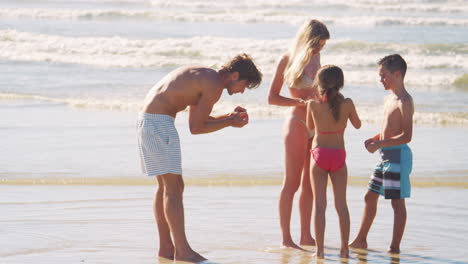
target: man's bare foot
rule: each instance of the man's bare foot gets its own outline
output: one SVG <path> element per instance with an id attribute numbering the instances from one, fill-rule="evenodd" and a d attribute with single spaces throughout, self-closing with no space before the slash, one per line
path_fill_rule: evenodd
<path id="1" fill-rule="evenodd" d="M 174 259 L 174 255 L 159 254 L 158 257 L 161 258 L 162 258 L 173 261 Z"/>
<path id="2" fill-rule="evenodd" d="M 311 246 L 315 246 L 316 244 L 315 240 L 310 236 L 309 237 L 303 238 L 301 236 L 300 245 Z"/>
<path id="3" fill-rule="evenodd" d="M 208 260 L 196 252 L 192 250 L 186 254 L 180 254 L 180 255 L 176 253 L 175 260 L 178 261 L 182 261 L 196 263 L 201 262 L 206 260 Z"/>
<path id="4" fill-rule="evenodd" d="M 304 249 L 299 246 L 292 241 L 283 241 L 282 246 L 288 248 L 296 249 L 304 251 Z"/>
<path id="5" fill-rule="evenodd" d="M 312 256 L 315 256 L 316 260 L 323 260 L 324 258 L 324 252 L 318 252 L 318 251 Z"/>
<path id="6" fill-rule="evenodd" d="M 363 249 L 367 249 L 368 245 L 367 246 L 367 241 L 363 241 L 355 239 L 349 246 L 349 247 L 354 248 Z"/>
<path id="7" fill-rule="evenodd" d="M 340 257 L 343 258 L 349 258 L 349 249 L 347 248 L 342 248 L 340 251 Z"/>
<path id="8" fill-rule="evenodd" d="M 400 251 L 399 247 L 394 247 L 390 246 L 390 248 L 386 251 L 390 253 L 399 254 L 400 252 Z"/>
<path id="9" fill-rule="evenodd" d="M 168 246 L 170 247 L 161 248 L 159 249 L 158 256 L 162 258 L 171 259 L 169 260 L 174 260 L 174 247 L 172 246 Z"/>

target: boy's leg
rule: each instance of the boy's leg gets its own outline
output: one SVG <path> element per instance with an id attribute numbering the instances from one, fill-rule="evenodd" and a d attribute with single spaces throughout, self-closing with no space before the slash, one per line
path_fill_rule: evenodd
<path id="1" fill-rule="evenodd" d="M 164 186 L 164 212 L 174 240 L 175 248 L 175 260 L 179 261 L 196 262 L 202 261 L 206 259 L 191 249 L 186 237 L 184 219 L 183 195 L 184 183 L 181 175 L 171 174 L 165 174 L 161 176 Z"/>
<path id="2" fill-rule="evenodd" d="M 169 226 L 166 219 L 164 212 L 163 200 L 164 190 L 164 185 L 161 176 L 157 176 L 158 186 L 157 190 L 154 197 L 153 204 L 153 211 L 156 221 L 158 229 L 159 239 L 160 244 L 158 256 L 161 257 L 173 260 L 174 258 L 174 246 L 171 238 Z"/>
<path id="3" fill-rule="evenodd" d="M 346 165 L 339 170 L 335 172 L 330 173 L 331 181 L 333 185 L 333 190 L 335 199 L 335 206 L 337 213 L 339 217 L 339 221 L 341 237 L 341 248 L 340 257 L 345 258 L 349 258 L 349 252 L 348 245 L 349 241 L 350 225 L 350 219 L 346 196 L 347 184 L 347 169 Z"/>
<path id="4" fill-rule="evenodd" d="M 368 190 L 365 196 L 365 205 L 364 212 L 361 225 L 358 234 L 354 240 L 350 245 L 350 247 L 356 248 L 360 248 L 367 249 L 367 236 L 372 224 L 376 214 L 377 210 L 377 202 L 380 195 L 372 191 Z"/>
<path id="5" fill-rule="evenodd" d="M 405 200 L 403 199 L 393 199 L 392 201 L 392 205 L 394 212 L 394 222 L 392 242 L 388 251 L 392 253 L 399 253 L 400 251 L 400 244 L 405 228 L 407 215 L 406 212 Z"/>
<path id="6" fill-rule="evenodd" d="M 399 199 L 392 199 L 392 205 L 394 212 L 394 222 L 392 242 L 388 251 L 392 253 L 400 253 L 400 245 L 403 235 L 405 228 L 407 216 L 405 201 L 405 199 L 410 197 L 411 190 L 411 186 L 409 177 L 412 169 L 412 153 L 410 149 L 406 144 L 401 147 L 400 158 L 400 169 L 399 173 L 400 189 L 399 197 L 393 197 Z"/>

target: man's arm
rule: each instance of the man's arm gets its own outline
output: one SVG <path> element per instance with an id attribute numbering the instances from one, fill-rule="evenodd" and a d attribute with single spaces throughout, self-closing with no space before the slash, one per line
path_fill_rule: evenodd
<path id="1" fill-rule="evenodd" d="M 246 115 L 247 111 L 245 108 L 238 106 L 237 106 L 232 113 L 225 114 L 217 116 L 209 116 L 209 120 L 223 120 L 231 118 L 238 112 L 244 112 Z"/>
<path id="2" fill-rule="evenodd" d="M 212 93 L 217 89 L 212 87 L 210 88 L 205 88 L 200 99 L 197 105 L 190 106 L 189 115 L 189 124 L 190 130 L 192 134 L 197 134 L 210 133 L 224 128 L 230 126 L 238 127 L 242 127 L 248 123 L 248 119 L 244 119 L 241 117 L 239 112 L 225 115 L 222 118 L 210 117 L 211 112 L 214 104 L 218 101 L 221 95 L 221 92 Z"/>
<path id="3" fill-rule="evenodd" d="M 207 118 L 211 121 L 220 120 L 225 120 L 231 118 L 234 113 L 227 113 L 229 114 L 225 114 L 217 116 L 210 116 Z"/>

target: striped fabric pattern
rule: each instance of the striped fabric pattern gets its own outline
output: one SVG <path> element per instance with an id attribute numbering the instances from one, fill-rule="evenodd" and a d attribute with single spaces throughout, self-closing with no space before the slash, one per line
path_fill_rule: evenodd
<path id="1" fill-rule="evenodd" d="M 174 125 L 174 118 L 168 115 L 141 113 L 138 118 L 137 125 L 137 136 L 142 170 L 144 175 L 151 176 L 156 176 L 169 173 L 182 175 L 181 156 L 180 140 L 179 139 L 178 133 Z"/>
<path id="2" fill-rule="evenodd" d="M 402 199 L 410 197 L 411 187 L 409 178 L 412 168 L 412 153 L 409 147 L 405 144 L 401 145 L 383 148 L 380 151 L 380 160 L 375 169 L 368 186 L 369 190 L 373 191 L 385 197 L 385 199 Z"/>

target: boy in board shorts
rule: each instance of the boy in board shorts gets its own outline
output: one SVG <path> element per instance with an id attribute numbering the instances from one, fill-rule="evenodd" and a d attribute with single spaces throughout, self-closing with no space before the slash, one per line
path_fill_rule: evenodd
<path id="1" fill-rule="evenodd" d="M 407 144 L 411 141 L 412 135 L 414 107 L 412 98 L 405 88 L 404 79 L 407 67 L 406 63 L 400 55 L 394 54 L 383 58 L 378 62 L 380 80 L 386 90 L 390 90 L 391 94 L 385 98 L 384 107 L 384 118 L 381 130 L 377 135 L 365 141 L 365 147 L 371 154 L 379 149 L 381 158 L 375 169 L 368 186 L 368 191 L 365 197 L 365 208 L 359 233 L 349 247 L 367 249 L 367 236 L 376 214 L 379 195 L 392 200 L 392 205 L 394 212 L 393 238 L 388 252 L 399 253 L 401 240 L 404 232 L 406 221 L 406 215 L 405 198 L 409 198 L 411 190 L 409 176 L 412 169 L 412 153 Z"/>

